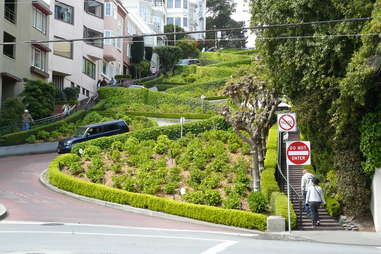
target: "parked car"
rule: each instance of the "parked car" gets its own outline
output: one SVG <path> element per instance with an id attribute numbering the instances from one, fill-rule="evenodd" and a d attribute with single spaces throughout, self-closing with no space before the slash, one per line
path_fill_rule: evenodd
<path id="1" fill-rule="evenodd" d="M 199 65 L 200 63 L 201 62 L 197 59 L 182 59 L 176 64 L 180 66 L 191 65 Z"/>
<path id="2" fill-rule="evenodd" d="M 58 144 L 57 151 L 59 153 L 65 153 L 70 152 L 73 145 L 78 143 L 97 138 L 102 137 L 114 135 L 124 133 L 129 131 L 128 125 L 125 121 L 121 120 L 116 120 L 100 123 L 79 127 L 74 136 L 63 140 L 60 140 Z"/>

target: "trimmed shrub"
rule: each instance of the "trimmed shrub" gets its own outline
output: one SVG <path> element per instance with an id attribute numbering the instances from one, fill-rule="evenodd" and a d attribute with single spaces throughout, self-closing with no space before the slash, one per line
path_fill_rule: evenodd
<path id="1" fill-rule="evenodd" d="M 267 207 L 267 200 L 265 196 L 260 192 L 253 192 L 249 194 L 248 201 L 251 212 L 252 211 L 257 213 L 261 213 L 265 211 Z"/>
<path id="2" fill-rule="evenodd" d="M 237 193 L 233 192 L 229 194 L 227 199 L 222 201 L 224 209 L 240 209 L 241 207 L 241 197 Z"/>
<path id="3" fill-rule="evenodd" d="M 161 135 L 166 135 L 170 139 L 176 139 L 180 138 L 180 125 L 173 125 L 171 126 L 159 127 L 144 129 L 113 136 L 100 138 L 81 143 L 75 145 L 72 150 L 74 153 L 78 153 L 79 149 L 83 149 L 88 146 L 92 145 L 100 147 L 102 150 L 110 148 L 113 142 L 117 141 L 126 142 L 129 138 L 134 137 L 140 140 L 155 140 Z M 207 130 L 213 129 L 228 130 L 228 125 L 225 121 L 222 116 L 217 116 L 209 119 L 195 122 L 191 122 L 183 124 L 183 133 L 192 133 L 196 134 L 201 133 Z"/>
<path id="4" fill-rule="evenodd" d="M 330 214 L 332 216 L 339 216 L 342 212 L 342 210 L 339 202 L 335 199 L 330 197 L 326 197 L 326 207 L 328 214 Z"/>
<path id="5" fill-rule="evenodd" d="M 48 132 L 44 130 L 40 130 L 37 134 L 37 139 L 45 141 L 49 139 L 49 132 Z"/>
<path id="6" fill-rule="evenodd" d="M 280 216 L 284 217 L 286 221 L 288 221 L 288 200 L 286 195 L 282 193 L 278 192 L 273 192 L 271 195 L 271 202 L 270 206 L 272 214 L 276 216 Z M 292 202 L 291 205 L 291 228 L 295 228 L 297 224 L 297 217 L 293 208 Z M 285 224 L 288 225 L 287 223 Z"/>
<path id="7" fill-rule="evenodd" d="M 86 113 L 86 111 L 79 111 L 62 120 L 39 127 L 36 127 L 26 131 L 24 131 L 8 134 L 1 137 L 0 138 L 0 145 L 2 146 L 6 146 L 17 145 L 26 143 L 26 139 L 33 135 L 35 135 L 36 136 L 38 132 L 42 130 L 50 132 L 51 131 L 55 131 L 59 129 L 64 126 L 77 121 L 83 118 L 83 117 Z"/>
<path id="8" fill-rule="evenodd" d="M 28 137 L 28 139 L 27 137 L 25 141 L 30 144 L 32 144 L 36 142 L 37 140 L 35 135 L 32 135 Z"/>
<path id="9" fill-rule="evenodd" d="M 144 194 L 133 193 L 122 190 L 110 188 L 103 185 L 91 183 L 87 182 L 65 174 L 60 171 L 60 162 L 73 156 L 73 154 L 66 154 L 60 156 L 53 160 L 49 166 L 48 175 L 50 183 L 61 189 L 81 195 L 117 203 L 130 205 L 136 207 L 187 217 L 214 223 L 260 230 L 262 231 L 266 230 L 266 221 L 267 217 L 265 215 L 242 211 L 226 209 L 186 203 Z"/>

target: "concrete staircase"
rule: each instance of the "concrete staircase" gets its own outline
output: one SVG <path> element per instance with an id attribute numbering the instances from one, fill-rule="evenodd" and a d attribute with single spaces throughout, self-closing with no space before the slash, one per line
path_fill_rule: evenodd
<path id="1" fill-rule="evenodd" d="M 312 227 L 312 222 L 311 218 L 306 215 L 303 211 L 303 201 L 300 206 L 299 202 L 302 197 L 301 186 L 301 180 L 303 173 L 303 166 L 290 166 L 289 169 L 290 185 L 292 186 L 291 195 L 291 201 L 298 219 L 298 230 L 344 230 L 343 226 L 340 226 L 336 218 L 331 216 L 327 213 L 326 209 L 321 207 L 319 210 L 320 222 L 320 226 L 315 228 Z M 288 140 L 293 141 L 300 140 L 298 133 L 289 133 Z M 286 163 L 285 156 L 281 156 L 282 171 L 284 176 L 286 176 Z M 281 190 L 287 194 L 287 184 L 281 184 Z M 285 145 L 282 141 L 282 154 L 285 155 Z"/>

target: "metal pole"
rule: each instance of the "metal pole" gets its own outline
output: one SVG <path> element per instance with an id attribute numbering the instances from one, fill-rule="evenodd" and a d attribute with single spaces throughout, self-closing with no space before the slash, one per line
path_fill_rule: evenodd
<path id="1" fill-rule="evenodd" d="M 176 24 L 174 24 L 174 46 L 176 46 Z M 176 23 L 175 21 L 174 23 Z"/>
<path id="2" fill-rule="evenodd" d="M 290 198 L 290 191 L 289 174 L 289 166 L 287 162 L 287 187 L 288 203 L 288 223 L 289 233 L 291 233 L 291 215 Z"/>

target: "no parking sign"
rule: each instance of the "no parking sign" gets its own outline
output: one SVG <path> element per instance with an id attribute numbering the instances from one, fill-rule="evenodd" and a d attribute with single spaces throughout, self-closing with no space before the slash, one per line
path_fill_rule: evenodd
<path id="1" fill-rule="evenodd" d="M 278 130 L 281 132 L 294 132 L 297 130 L 296 125 L 296 114 L 294 113 L 286 113 L 284 114 L 279 114 L 277 115 L 278 121 L 277 120 L 278 126 Z"/>

